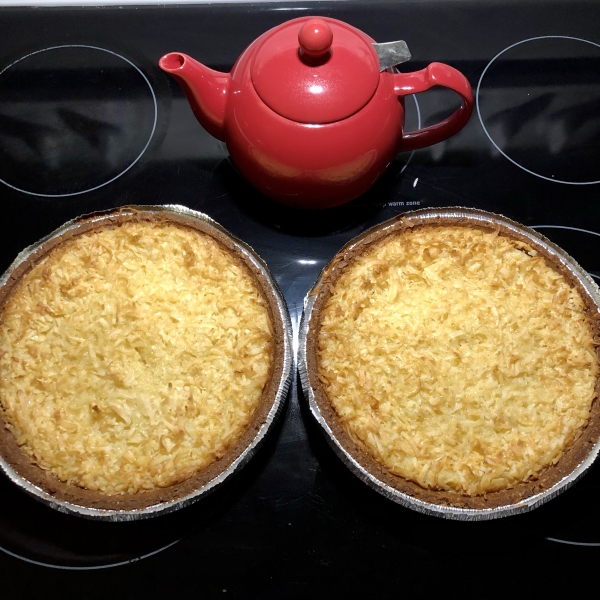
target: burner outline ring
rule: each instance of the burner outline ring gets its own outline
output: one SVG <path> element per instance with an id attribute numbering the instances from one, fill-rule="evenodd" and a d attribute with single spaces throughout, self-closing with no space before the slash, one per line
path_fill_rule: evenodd
<path id="1" fill-rule="evenodd" d="M 537 231 L 539 229 L 561 229 L 575 231 L 582 233 L 590 234 L 595 236 L 600 237 L 600 233 L 590 230 L 582 228 L 569 226 L 558 225 L 542 224 L 529 226 L 533 229 Z M 600 276 L 587 271 L 590 276 L 596 280 L 600 280 Z M 596 544 L 600 546 L 600 543 Z"/>
<path id="2" fill-rule="evenodd" d="M 151 552 L 127 560 L 99 565 L 83 566 L 75 566 L 57 565 L 28 558 L 14 552 L 8 550 L 0 546 L 0 551 L 19 560 L 32 564 L 53 569 L 72 571 L 82 571 L 106 569 L 130 564 L 155 555 L 171 547 L 180 542 L 184 538 L 180 538 L 172 542 Z"/>
<path id="3" fill-rule="evenodd" d="M 421 129 L 422 125 L 420 107 L 415 93 L 410 95 L 414 101 L 416 109 L 417 117 L 417 129 Z M 404 165 L 400 171 L 399 175 L 405 171 L 413 157 L 416 151 L 417 150 L 413 150 L 410 154 Z"/>
<path id="4" fill-rule="evenodd" d="M 152 128 L 149 138 L 141 151 L 138 155 L 126 168 L 106 182 L 84 190 L 62 194 L 47 194 L 29 191 L 15 186 L 0 178 L 0 182 L 13 190 L 26 194 L 34 196 L 50 198 L 61 198 L 79 195 L 93 191 L 111 183 L 123 175 L 135 165 L 146 151 L 154 135 L 157 125 L 158 109 L 156 96 L 150 82 L 144 73 L 131 61 L 125 57 L 113 51 L 96 46 L 77 44 L 64 44 L 50 47 L 35 51 L 17 59 L 0 71 L 0 76 L 16 64 L 30 57 L 47 51 L 66 48 L 83 48 L 101 51 L 115 56 L 129 64 L 141 75 L 148 87 L 152 96 L 154 111 L 154 116 Z"/>
<path id="5" fill-rule="evenodd" d="M 564 39 L 583 42 L 600 48 L 600 44 L 581 38 L 571 36 L 555 35 L 549 36 L 538 36 L 519 41 L 507 47 L 494 56 L 486 66 L 479 79 L 476 91 L 476 107 L 479 121 L 484 132 L 494 147 L 508 160 L 516 166 L 528 173 L 535 176 L 548 181 L 558 183 L 569 185 L 590 185 L 599 184 L 600 180 L 583 182 L 576 182 L 556 179 L 542 175 L 531 170 L 518 163 L 504 152 L 493 139 L 484 124 L 480 109 L 480 104 L 479 100 L 481 84 L 486 73 L 492 64 L 504 53 L 522 44 L 532 41 L 547 39 Z"/>

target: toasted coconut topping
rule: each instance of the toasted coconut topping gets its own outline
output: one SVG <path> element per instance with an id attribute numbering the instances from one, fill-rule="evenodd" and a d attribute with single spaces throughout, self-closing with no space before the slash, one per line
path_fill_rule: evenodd
<path id="1" fill-rule="evenodd" d="M 527 244 L 493 233 L 460 226 L 417 228 L 389 237 L 351 262 L 341 273 L 323 310 L 318 338 L 319 378 L 343 426 L 356 443 L 392 472 L 427 489 L 453 491 L 471 496 L 502 490 L 537 477 L 545 468 L 556 463 L 579 435 L 589 418 L 599 371 L 591 326 L 580 294 Z"/>
<path id="2" fill-rule="evenodd" d="M 62 243 L 25 275 L 5 307 L 0 321 L 0 399 L 4 418 L 22 448 L 36 464 L 68 483 L 109 494 L 134 493 L 183 481 L 222 456 L 243 432 L 259 402 L 268 376 L 272 352 L 272 333 L 266 304 L 248 270 L 209 236 L 171 223 L 128 223 L 96 230 Z"/>

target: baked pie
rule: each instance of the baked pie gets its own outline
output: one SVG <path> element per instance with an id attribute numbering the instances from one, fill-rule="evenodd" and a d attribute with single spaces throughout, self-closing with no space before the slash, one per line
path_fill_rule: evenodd
<path id="1" fill-rule="evenodd" d="M 499 220 L 461 217 L 448 212 L 433 217 L 409 215 L 380 227 L 343 249 L 326 269 L 313 292 L 313 304 L 306 344 L 306 376 L 319 412 L 344 452 L 378 481 L 410 497 L 433 504 L 476 509 L 513 505 L 552 486 L 580 464 L 598 438 L 598 305 L 580 279 L 541 244 Z"/>
<path id="2" fill-rule="evenodd" d="M 2 444 L 3 455 L 16 471 L 60 500 L 96 508 L 138 509 L 182 497 L 207 483 L 235 460 L 254 437 L 272 409 L 282 376 L 284 332 L 274 291 L 262 272 L 241 253 L 229 236 L 204 222 L 164 212 L 126 211 L 116 213 L 109 218 L 81 220 L 79 228 L 55 239 L 23 266 L 18 277 L 4 285 L 0 327 L 0 413 L 4 422 Z"/>

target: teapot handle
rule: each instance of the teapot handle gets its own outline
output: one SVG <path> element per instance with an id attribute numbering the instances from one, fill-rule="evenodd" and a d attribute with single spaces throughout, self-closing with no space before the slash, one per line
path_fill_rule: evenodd
<path id="1" fill-rule="evenodd" d="M 465 76 L 457 70 L 445 64 L 434 62 L 424 69 L 410 73 L 397 73 L 392 75 L 395 93 L 401 97 L 411 94 L 425 91 L 435 86 L 447 87 L 462 96 L 462 104 L 456 111 L 447 118 L 439 123 L 414 131 L 403 133 L 398 144 L 398 151 L 409 151 L 418 149 L 438 143 L 450 137 L 459 131 L 468 121 L 473 109 L 473 96 L 471 87 Z"/>

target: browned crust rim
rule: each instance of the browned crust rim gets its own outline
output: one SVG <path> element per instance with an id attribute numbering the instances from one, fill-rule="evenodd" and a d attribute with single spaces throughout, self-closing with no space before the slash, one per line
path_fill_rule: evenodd
<path id="1" fill-rule="evenodd" d="M 573 273 L 548 252 L 546 248 L 524 233 L 516 232 L 496 215 L 474 210 L 471 218 L 451 213 L 421 220 L 419 213 L 402 215 L 377 227 L 356 242 L 347 244 L 327 266 L 312 293 L 315 297 L 310 318 L 310 327 L 306 342 L 306 367 L 308 382 L 312 389 L 317 406 L 325 422 L 344 451 L 372 476 L 386 485 L 417 500 L 431 504 L 466 509 L 491 509 L 518 504 L 533 496 L 549 489 L 577 468 L 588 455 L 600 438 L 600 376 L 597 381 L 589 421 L 581 434 L 556 464 L 543 471 L 537 479 L 518 484 L 511 488 L 473 497 L 455 492 L 428 490 L 413 482 L 392 473 L 384 466 L 372 458 L 369 452 L 349 436 L 332 406 L 318 379 L 318 358 L 316 341 L 321 327 L 322 309 L 341 273 L 356 256 L 361 255 L 388 236 L 401 235 L 405 230 L 430 227 L 459 226 L 479 229 L 527 243 L 541 255 L 549 266 L 563 275 L 567 281 L 579 291 L 585 305 L 585 312 L 592 328 L 595 340 L 600 339 L 600 319 L 599 308 L 589 293 Z M 481 221 L 486 215 L 490 221 Z"/>
<path id="2" fill-rule="evenodd" d="M 169 222 L 185 228 L 190 228 L 211 236 L 255 281 L 266 303 L 273 332 L 274 345 L 272 361 L 267 381 L 257 409 L 241 437 L 222 457 L 186 480 L 167 487 L 131 494 L 109 495 L 65 483 L 51 473 L 40 468 L 20 449 L 13 434 L 9 431 L 3 418 L 3 412 L 0 405 L 0 455 L 16 473 L 51 496 L 58 501 L 93 509 L 117 511 L 139 511 L 150 507 L 183 499 L 200 489 L 227 470 L 233 463 L 255 439 L 259 430 L 266 420 L 277 398 L 280 382 L 284 373 L 285 338 L 286 334 L 284 324 L 279 316 L 278 299 L 272 283 L 256 265 L 245 256 L 236 240 L 215 225 L 194 216 L 167 211 L 155 211 L 126 207 L 79 218 L 75 222 L 75 227 L 49 238 L 16 267 L 0 290 L 0 315 L 7 301 L 17 288 L 21 278 L 38 262 L 58 246 L 75 237 L 96 229 L 115 227 L 127 222 L 143 222 L 152 223 Z"/>

